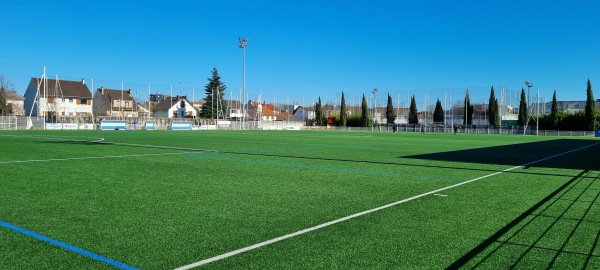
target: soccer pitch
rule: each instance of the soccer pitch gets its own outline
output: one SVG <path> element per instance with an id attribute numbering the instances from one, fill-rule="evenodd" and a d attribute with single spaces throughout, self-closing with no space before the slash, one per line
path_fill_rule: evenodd
<path id="1" fill-rule="evenodd" d="M 0 140 L 0 269 L 386 269 L 548 269 L 600 269 L 600 140 L 591 137 L 579 138 L 498 135 L 393 133 L 344 131 L 2 131 Z"/>

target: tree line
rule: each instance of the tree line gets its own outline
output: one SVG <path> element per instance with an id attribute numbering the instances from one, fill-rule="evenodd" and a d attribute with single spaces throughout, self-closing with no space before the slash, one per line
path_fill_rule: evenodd
<path id="1" fill-rule="evenodd" d="M 595 130 L 600 128 L 600 111 L 595 108 L 595 101 L 590 80 L 588 78 L 586 94 L 587 96 L 585 109 L 574 113 L 570 113 L 566 111 L 558 111 L 558 107 L 556 91 L 554 92 L 551 111 L 549 115 L 540 115 L 538 119 L 534 119 L 528 110 L 527 101 L 524 88 L 521 89 L 517 123 L 518 126 L 526 126 L 538 120 L 540 129 L 553 130 Z M 371 113 L 376 113 L 369 110 L 367 100 L 363 93 L 360 112 L 348 113 L 343 90 L 341 96 L 340 114 L 329 115 L 336 118 L 334 125 L 346 127 L 370 127 L 374 125 Z M 494 87 L 492 86 L 490 91 L 490 95 L 486 112 L 488 124 L 492 127 L 497 127 L 501 125 L 500 111 L 498 100 L 495 95 Z M 469 92 L 467 89 L 464 101 L 464 111 L 462 124 L 467 126 L 472 125 L 474 110 L 474 106 L 470 103 Z M 315 120 L 314 124 L 318 126 L 323 126 L 327 124 L 327 116 L 323 111 L 323 107 L 320 96 L 315 105 Z M 408 125 L 419 125 L 418 112 L 415 97 L 413 94 L 411 98 L 408 116 Z M 396 115 L 393 108 L 393 101 L 392 97 L 388 92 L 387 101 L 387 105 L 385 113 L 386 125 L 395 125 Z M 445 112 L 438 97 L 433 114 L 433 123 L 444 123 Z"/>

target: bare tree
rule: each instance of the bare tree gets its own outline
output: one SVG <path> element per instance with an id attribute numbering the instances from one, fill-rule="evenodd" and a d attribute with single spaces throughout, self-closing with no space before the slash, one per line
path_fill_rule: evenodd
<path id="1" fill-rule="evenodd" d="M 3 74 L 0 74 L 0 115 L 9 115 L 13 113 L 13 111 L 12 104 L 8 104 L 8 101 L 7 92 L 12 91 L 10 92 L 15 92 L 13 83 L 7 79 L 5 77 Z"/>

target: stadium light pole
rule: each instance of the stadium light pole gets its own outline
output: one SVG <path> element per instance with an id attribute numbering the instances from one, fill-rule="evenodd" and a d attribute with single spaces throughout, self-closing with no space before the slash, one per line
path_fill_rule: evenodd
<path id="1" fill-rule="evenodd" d="M 245 49 L 247 45 L 248 41 L 248 38 L 239 37 L 239 48 L 241 48 L 243 53 L 243 64 L 242 93 L 242 104 L 243 102 L 242 111 L 242 129 L 245 129 L 246 107 L 247 105 L 245 101 L 246 96 L 245 81 Z"/>
<path id="2" fill-rule="evenodd" d="M 374 129 L 375 120 L 376 104 L 376 93 L 378 90 L 379 89 L 375 88 L 372 90 L 373 96 L 373 110 L 372 121 L 373 119 L 372 128 L 372 132 Z"/>
<path id="3" fill-rule="evenodd" d="M 527 104 L 528 104 L 526 107 L 528 115 L 528 119 L 527 117 L 525 128 L 524 130 L 524 134 L 525 136 L 526 132 L 528 125 L 529 120 L 531 116 L 529 112 L 530 112 L 530 106 L 528 103 L 532 102 L 531 101 L 530 96 L 530 90 L 533 85 L 532 83 L 526 80 L 525 83 L 525 84 L 528 88 L 527 100 Z"/>
<path id="4" fill-rule="evenodd" d="M 525 81 L 525 84 L 528 88 L 528 94 L 527 98 L 528 100 L 526 101 L 531 102 L 530 95 L 530 90 L 533 85 L 531 82 L 527 81 Z"/>

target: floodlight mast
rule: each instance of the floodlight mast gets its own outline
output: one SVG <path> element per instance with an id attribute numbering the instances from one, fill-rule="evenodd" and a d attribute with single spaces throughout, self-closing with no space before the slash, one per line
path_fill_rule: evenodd
<path id="1" fill-rule="evenodd" d="M 533 85 L 532 83 L 526 80 L 525 83 L 525 84 L 528 88 L 528 92 L 526 105 L 530 103 L 530 90 Z M 525 136 L 526 132 L 527 129 L 530 116 L 529 110 L 530 111 L 529 107 L 531 106 L 527 105 L 526 107 L 528 115 L 528 116 L 526 120 L 526 124 L 524 130 L 524 134 Z"/>
<path id="2" fill-rule="evenodd" d="M 372 124 L 372 132 L 374 129 L 375 120 L 376 106 L 376 94 L 378 90 L 379 89 L 375 88 L 372 90 L 373 96 L 373 107 Z"/>
<path id="3" fill-rule="evenodd" d="M 246 96 L 245 81 L 245 49 L 247 45 L 248 41 L 248 38 L 240 37 L 239 38 L 239 48 L 241 48 L 243 53 L 243 69 L 242 92 L 242 96 L 241 100 L 242 104 L 242 129 L 245 129 L 246 115 L 246 107 L 247 105 L 245 100 Z"/>

